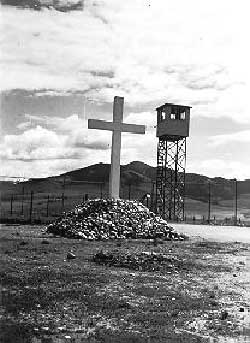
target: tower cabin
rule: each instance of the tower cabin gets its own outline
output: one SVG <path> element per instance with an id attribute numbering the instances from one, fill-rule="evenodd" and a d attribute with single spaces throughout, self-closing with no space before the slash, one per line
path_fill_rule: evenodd
<path id="1" fill-rule="evenodd" d="M 157 113 L 157 123 L 156 136 L 163 140 L 170 141 L 177 141 L 184 138 L 189 136 L 190 114 L 190 106 L 177 105 L 170 103 L 166 103 L 156 109 Z"/>

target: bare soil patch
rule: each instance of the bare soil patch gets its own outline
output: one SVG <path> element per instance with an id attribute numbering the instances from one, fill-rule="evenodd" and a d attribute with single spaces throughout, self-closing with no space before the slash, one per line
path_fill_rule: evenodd
<path id="1" fill-rule="evenodd" d="M 2 226 L 0 230 L 1 258 L 1 301 L 0 312 L 1 318 L 0 341 L 6 343 L 18 343 L 115 342 L 226 342 L 230 338 L 237 342 L 250 340 L 250 311 L 249 307 L 250 293 L 250 245 L 241 243 L 218 243 L 201 240 L 193 240 L 181 242 L 160 241 L 156 243 L 150 240 L 124 240 L 118 244 L 116 240 L 103 242 L 51 237 L 43 234 L 43 227 L 19 226 Z M 116 256 L 115 263 L 97 263 L 93 257 L 101 253 Z M 69 252 L 76 256 L 72 259 L 66 258 Z M 161 263 L 156 259 L 160 256 L 165 256 Z M 158 263 L 148 263 L 147 258 Z M 123 265 L 125 256 L 127 264 Z"/>

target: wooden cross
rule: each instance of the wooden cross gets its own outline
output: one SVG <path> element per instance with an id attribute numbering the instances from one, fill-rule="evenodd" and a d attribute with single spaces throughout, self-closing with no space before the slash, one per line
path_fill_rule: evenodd
<path id="1" fill-rule="evenodd" d="M 121 132 L 129 132 L 139 134 L 145 134 L 145 125 L 139 125 L 129 124 L 123 123 L 123 114 L 124 98 L 116 96 L 115 95 L 113 105 L 113 122 L 109 122 L 101 120 L 91 119 L 88 120 L 88 129 L 96 129 L 112 131 L 112 140 L 111 163 L 111 179 L 110 186 L 109 190 L 111 198 L 116 200 L 119 199 L 120 179 L 120 161 L 121 139 Z"/>

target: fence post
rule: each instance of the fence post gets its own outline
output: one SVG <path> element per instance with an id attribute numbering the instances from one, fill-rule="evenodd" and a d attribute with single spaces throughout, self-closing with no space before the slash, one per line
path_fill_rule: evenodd
<path id="1" fill-rule="evenodd" d="M 234 179 L 235 183 L 235 221 L 234 225 L 236 225 L 237 227 L 238 221 L 238 189 L 237 180 L 236 178 Z"/>
<path id="2" fill-rule="evenodd" d="M 62 207 L 62 212 L 64 212 L 64 194 L 63 192 L 61 197 Z"/>
<path id="3" fill-rule="evenodd" d="M 10 209 L 10 213 L 12 217 L 13 211 L 13 195 L 11 195 L 11 199 L 10 206 L 11 204 Z"/>
<path id="4" fill-rule="evenodd" d="M 208 224 L 210 224 L 211 218 L 211 184 L 209 179 L 208 186 Z"/>
<path id="5" fill-rule="evenodd" d="M 151 196 L 150 207 L 150 211 L 153 211 L 154 195 L 154 182 L 151 182 Z"/>
<path id="6" fill-rule="evenodd" d="M 103 185 L 104 184 L 100 183 L 100 199 L 104 198 L 103 197 Z"/>
<path id="7" fill-rule="evenodd" d="M 32 191 L 31 190 L 30 197 L 30 211 L 29 216 L 30 222 L 30 224 L 32 220 L 32 216 L 33 202 L 33 196 L 34 192 Z"/>
<path id="8" fill-rule="evenodd" d="M 155 181 L 155 205 L 154 208 L 155 206 L 154 211 L 156 214 L 158 212 L 157 203 L 157 185 Z"/>
<path id="9" fill-rule="evenodd" d="M 64 202 L 65 198 L 64 194 L 65 190 L 66 180 L 66 175 L 64 175 L 63 184 L 63 190 L 61 198 L 61 207 L 62 207 L 61 211 L 64 212 L 65 208 L 65 200 Z"/>
<path id="10" fill-rule="evenodd" d="M 21 211 L 21 215 L 23 215 L 24 211 L 24 187 L 22 187 L 22 196 Z"/>
<path id="11" fill-rule="evenodd" d="M 46 215 L 48 218 L 49 214 L 49 194 L 47 198 L 47 204 Z"/>
<path id="12" fill-rule="evenodd" d="M 183 192 L 182 201 L 182 219 L 181 219 L 184 223 L 185 217 L 185 193 L 184 194 Z M 184 188 L 184 193 L 185 191 L 185 190 Z"/>

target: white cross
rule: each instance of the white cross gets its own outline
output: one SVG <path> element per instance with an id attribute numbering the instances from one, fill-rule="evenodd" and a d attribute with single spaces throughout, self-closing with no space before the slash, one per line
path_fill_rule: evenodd
<path id="1" fill-rule="evenodd" d="M 111 199 L 119 199 L 120 177 L 120 161 L 121 139 L 121 132 L 129 132 L 139 134 L 145 134 L 145 125 L 139 125 L 129 124 L 123 123 L 123 112 L 124 98 L 116 96 L 115 95 L 113 105 L 113 122 L 109 122 L 101 120 L 89 119 L 88 122 L 88 129 L 94 129 L 107 130 L 112 131 L 112 140 L 111 163 L 111 181 L 109 190 Z"/>

